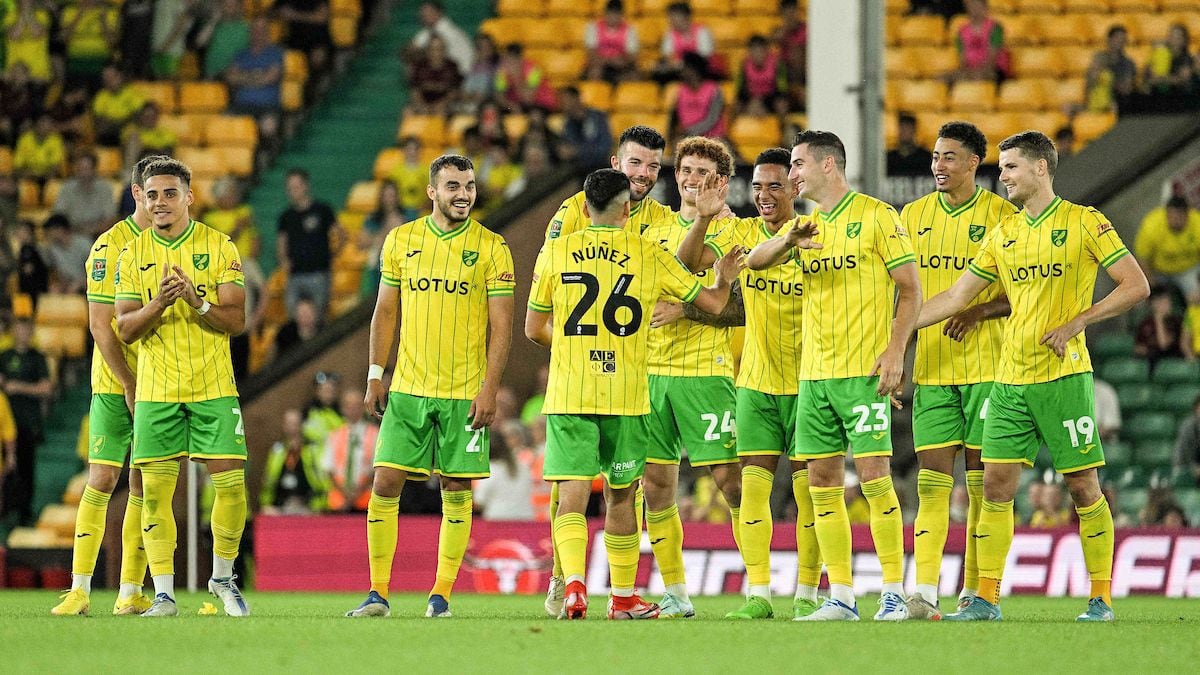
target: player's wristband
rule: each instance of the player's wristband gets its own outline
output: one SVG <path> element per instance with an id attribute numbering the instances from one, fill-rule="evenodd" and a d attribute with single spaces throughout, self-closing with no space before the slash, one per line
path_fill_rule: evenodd
<path id="1" fill-rule="evenodd" d="M 368 382 L 372 380 L 382 380 L 384 373 L 384 367 L 377 364 L 370 364 L 368 369 L 367 380 Z"/>
<path id="2" fill-rule="evenodd" d="M 206 300 L 202 301 L 202 305 L 194 310 L 199 316 L 203 316 L 208 313 L 212 306 L 210 302 Z"/>

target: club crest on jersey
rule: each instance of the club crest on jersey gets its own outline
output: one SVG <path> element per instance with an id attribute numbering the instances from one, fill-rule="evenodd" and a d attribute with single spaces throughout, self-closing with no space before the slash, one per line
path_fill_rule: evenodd
<path id="1" fill-rule="evenodd" d="M 1067 230 L 1063 229 L 1056 229 L 1051 231 L 1051 239 L 1053 246 L 1060 247 L 1064 245 L 1067 238 Z"/>
<path id="2" fill-rule="evenodd" d="M 856 238 L 861 232 L 862 226 L 862 222 L 853 222 L 848 224 L 846 230 L 846 234 L 848 238 Z"/>
<path id="3" fill-rule="evenodd" d="M 204 270 L 208 268 L 210 261 L 210 256 L 207 252 L 203 254 L 193 254 L 193 264 L 196 270 Z"/>
<path id="4" fill-rule="evenodd" d="M 475 265 L 479 257 L 479 253 L 476 251 L 464 251 L 462 255 L 462 260 L 465 265 L 469 267 Z"/>
<path id="5" fill-rule="evenodd" d="M 972 224 L 969 228 L 969 237 L 972 242 L 980 242 L 986 233 L 986 227 L 983 225 L 978 225 Z"/>
<path id="6" fill-rule="evenodd" d="M 91 277 L 93 281 L 97 282 L 101 281 L 106 277 L 106 259 L 98 258 L 92 260 L 92 266 Z"/>

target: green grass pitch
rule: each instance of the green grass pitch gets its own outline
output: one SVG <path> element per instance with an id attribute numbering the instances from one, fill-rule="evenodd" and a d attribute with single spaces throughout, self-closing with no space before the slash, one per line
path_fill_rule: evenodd
<path id="1" fill-rule="evenodd" d="M 1001 624 L 873 623 L 875 598 L 859 598 L 864 621 L 857 624 L 797 624 L 790 622 L 790 598 L 775 598 L 776 620 L 732 623 L 721 618 L 741 602 L 734 596 L 696 599 L 698 618 L 686 621 L 607 622 L 604 618 L 604 598 L 592 597 L 592 616 L 585 622 L 558 622 L 544 616 L 541 597 L 458 595 L 453 598 L 454 619 L 424 619 L 424 595 L 394 595 L 390 619 L 346 619 L 341 614 L 357 605 L 362 595 L 297 593 L 248 593 L 254 616 L 244 619 L 196 615 L 206 596 L 181 594 L 179 618 L 158 620 L 110 616 L 114 593 L 94 592 L 91 617 L 60 618 L 48 615 L 57 595 L 47 591 L 0 591 L 0 670 L 7 673 L 90 672 L 392 672 L 671 672 L 735 673 L 834 672 L 1118 672 L 1157 673 L 1190 672 L 1200 657 L 1200 601 L 1142 597 L 1117 600 L 1117 623 L 1109 625 L 1076 625 L 1072 618 L 1086 606 L 1080 599 L 1017 597 L 1004 600 L 1005 621 Z"/>

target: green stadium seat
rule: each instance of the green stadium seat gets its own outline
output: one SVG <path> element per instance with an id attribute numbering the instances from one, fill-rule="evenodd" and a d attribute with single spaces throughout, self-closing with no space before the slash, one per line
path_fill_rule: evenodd
<path id="1" fill-rule="evenodd" d="M 1104 361 L 1120 357 L 1133 357 L 1134 339 L 1132 335 L 1124 332 L 1107 332 L 1095 336 L 1089 348 L 1092 358 Z"/>
<path id="2" fill-rule="evenodd" d="M 1139 513 L 1146 503 L 1148 499 L 1148 490 L 1141 488 L 1129 488 L 1120 490 L 1117 497 L 1119 511 L 1136 519 Z"/>
<path id="3" fill-rule="evenodd" d="M 1160 470 L 1165 468 L 1169 470 L 1174 452 L 1174 445 L 1172 441 L 1160 440 L 1147 440 L 1138 443 L 1135 454 L 1137 464 L 1143 468 Z"/>
<path id="4" fill-rule="evenodd" d="M 1129 414 L 1157 409 L 1162 405 L 1159 395 L 1162 390 L 1149 384 L 1139 383 L 1124 384 L 1117 388 L 1118 401 L 1122 412 Z"/>
<path id="5" fill-rule="evenodd" d="M 1126 437 L 1135 438 L 1140 442 L 1149 441 L 1172 441 L 1176 438 L 1177 427 L 1175 417 L 1171 414 L 1160 412 L 1147 412 L 1134 416 L 1126 422 L 1124 428 Z"/>
<path id="6" fill-rule="evenodd" d="M 1132 383 L 1144 383 L 1149 382 L 1149 366 L 1147 362 L 1136 358 L 1117 358 L 1105 363 L 1101 373 L 1104 380 L 1115 386 Z"/>
<path id="7" fill-rule="evenodd" d="M 1197 399 L 1200 395 L 1200 382 L 1191 384 L 1176 384 L 1168 389 L 1162 403 L 1163 407 L 1180 416 L 1186 416 L 1191 412 Z"/>
<path id="8" fill-rule="evenodd" d="M 1103 450 L 1107 466 L 1113 467 L 1118 466 L 1126 466 L 1132 463 L 1133 459 L 1133 448 L 1129 443 L 1118 440 L 1103 443 Z"/>
<path id="9" fill-rule="evenodd" d="M 1159 384 L 1189 384 L 1200 383 L 1200 361 L 1189 361 L 1182 359 L 1163 359 L 1156 364 L 1153 373 L 1152 381 Z"/>
<path id="10" fill-rule="evenodd" d="M 1173 487 L 1178 488 L 1197 488 L 1197 479 L 1193 474 L 1190 467 L 1173 466 L 1171 473 L 1170 482 Z"/>
<path id="11" fill-rule="evenodd" d="M 1194 488 L 1188 489 L 1179 489 L 1175 490 L 1176 500 L 1183 509 L 1186 515 L 1190 526 L 1195 527 L 1200 519 L 1200 489 Z"/>

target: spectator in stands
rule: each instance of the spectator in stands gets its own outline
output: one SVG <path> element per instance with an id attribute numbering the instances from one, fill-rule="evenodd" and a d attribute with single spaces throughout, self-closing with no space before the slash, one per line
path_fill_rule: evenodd
<path id="1" fill-rule="evenodd" d="M 142 107 L 134 121 L 127 125 L 122 134 L 126 164 L 131 165 L 136 163 L 136 158 L 151 154 L 172 155 L 178 139 L 174 132 L 161 124 L 161 109 L 157 103 L 148 100 Z"/>
<path id="2" fill-rule="evenodd" d="M 1181 340 L 1181 346 L 1185 359 L 1194 360 L 1200 356 L 1200 290 L 1187 295 L 1187 305 L 1184 317 L 1184 323 Z"/>
<path id="3" fill-rule="evenodd" d="M 46 259 L 55 277 L 50 289 L 56 293 L 82 293 L 86 285 L 86 266 L 90 249 L 90 239 L 72 231 L 66 216 L 56 213 L 50 216 L 43 225 L 43 234 L 46 240 Z"/>
<path id="4" fill-rule="evenodd" d="M 959 65 L 953 79 L 968 80 L 989 80 L 998 81 L 1008 74 L 1010 63 L 1009 53 L 1005 45 L 1004 27 L 990 15 L 987 0 L 966 0 L 965 4 L 968 20 L 960 27 L 956 36 L 956 44 L 959 60 Z"/>
<path id="5" fill-rule="evenodd" d="M 0 80 L 0 145 L 9 146 L 14 144 L 24 124 L 40 115 L 45 108 L 46 86 L 31 79 L 28 67 L 22 62 L 17 62 L 8 69 Z"/>
<path id="6" fill-rule="evenodd" d="M 1102 441 L 1109 442 L 1118 438 L 1122 425 L 1122 419 L 1118 396 L 1115 389 L 1109 383 L 1097 377 L 1094 380 L 1094 397 L 1095 419 Z"/>
<path id="7" fill-rule="evenodd" d="M 794 110 L 804 110 L 806 103 L 805 89 L 807 74 L 807 26 L 796 0 L 781 0 L 779 4 L 780 23 L 771 37 L 778 53 L 782 55 L 788 89 L 789 107 Z"/>
<path id="8" fill-rule="evenodd" d="M 587 106 L 583 103 L 579 90 L 573 86 L 567 86 L 559 90 L 560 109 L 564 116 L 564 123 L 557 152 L 561 158 L 574 161 L 582 167 L 590 169 L 607 166 L 613 142 L 608 116 L 602 111 Z"/>
<path id="9" fill-rule="evenodd" d="M 323 448 L 326 438 L 331 431 L 345 423 L 337 408 L 341 393 L 339 373 L 328 371 L 318 371 L 314 376 L 313 398 L 306 407 L 304 413 L 303 433 L 308 440 L 317 444 Z"/>
<path id="10" fill-rule="evenodd" d="M 198 8 L 198 0 L 156 0 L 151 37 L 152 48 L 151 69 L 156 78 L 172 78 L 176 76 L 185 50 L 187 37 L 195 21 Z"/>
<path id="11" fill-rule="evenodd" d="M 1068 526 L 1071 522 L 1071 511 L 1064 507 L 1064 497 L 1062 485 L 1056 482 L 1044 483 L 1038 493 L 1038 500 L 1034 505 L 1035 509 L 1028 524 L 1032 528 L 1050 529 Z"/>
<path id="12" fill-rule="evenodd" d="M 74 165 L 74 176 L 63 181 L 53 206 L 53 212 L 65 216 L 74 232 L 90 236 L 96 235 L 112 225 L 116 218 L 116 204 L 114 198 L 114 184 L 96 175 L 97 159 L 94 153 L 85 150 L 78 153 Z"/>
<path id="13" fill-rule="evenodd" d="M 477 166 L 477 180 L 479 184 L 479 193 L 476 210 L 481 214 L 486 214 L 502 204 L 510 195 L 510 186 L 514 185 L 522 175 L 522 168 L 513 155 L 506 146 L 497 144 L 488 147 L 484 162 Z"/>
<path id="14" fill-rule="evenodd" d="M 100 0 L 77 0 L 72 4 L 66 5 L 62 10 L 60 21 L 62 37 L 66 47 L 66 71 L 68 78 L 81 78 L 87 82 L 96 79 L 104 65 L 112 58 L 118 35 L 119 22 L 117 9 Z"/>
<path id="15" fill-rule="evenodd" d="M 1197 86 L 1197 58 L 1190 53 L 1190 36 L 1187 26 L 1181 23 L 1175 23 L 1170 26 L 1165 40 L 1155 45 L 1143 72 L 1144 85 L 1149 93 L 1163 95 L 1174 95 L 1185 94 L 1195 91 Z"/>
<path id="16" fill-rule="evenodd" d="M 128 82 L 124 75 L 116 65 L 111 64 L 104 67 L 101 74 L 103 85 L 92 100 L 93 120 L 97 142 L 103 145 L 114 146 L 119 145 L 121 130 L 142 107 L 144 100 L 137 88 Z"/>
<path id="17" fill-rule="evenodd" d="M 23 133 L 18 138 L 13 156 L 13 172 L 20 177 L 35 180 L 40 183 L 57 176 L 65 160 L 65 146 L 62 136 L 54 130 L 51 118 L 44 114 L 38 117 L 34 125 Z"/>
<path id="18" fill-rule="evenodd" d="M 35 452 L 42 439 L 43 429 L 43 405 L 53 392 L 46 358 L 32 345 L 33 325 L 29 318 L 15 320 L 13 327 L 13 348 L 0 354 L 0 387 L 9 399 L 17 429 L 17 443 L 14 466 L 7 476 L 4 501 L 10 513 L 17 513 L 20 523 L 27 523 L 31 520 L 34 479 Z"/>
<path id="19" fill-rule="evenodd" d="M 225 176 L 214 182 L 212 189 L 215 205 L 203 212 L 202 221 L 226 235 L 234 242 L 245 268 L 249 259 L 256 267 L 260 246 L 259 237 L 255 222 L 253 207 L 243 201 L 242 189 L 236 177 L 232 176 Z"/>
<path id="20" fill-rule="evenodd" d="M 315 302 L 319 318 L 325 315 L 329 302 L 332 257 L 335 249 L 333 238 L 339 246 L 344 237 L 333 210 L 327 203 L 312 199 L 309 174 L 304 169 L 293 168 L 288 171 L 286 186 L 290 206 L 278 217 L 277 260 L 288 276 L 285 298 L 289 316 L 293 316 L 296 305 L 301 295 L 306 295 Z"/>
<path id="21" fill-rule="evenodd" d="M 486 33 L 480 33 L 475 37 L 474 60 L 470 68 L 466 72 L 462 87 L 461 110 L 465 113 L 474 113 L 479 104 L 492 97 L 499 60 L 499 54 L 494 39 Z"/>
<path id="22" fill-rule="evenodd" d="M 605 80 L 614 84 L 636 74 L 636 60 L 639 48 L 639 42 L 636 27 L 624 19 L 624 8 L 622 0 L 608 0 L 605 5 L 604 17 L 588 24 L 585 29 L 584 42 L 587 52 L 587 63 L 585 77 L 591 80 Z"/>
<path id="23" fill-rule="evenodd" d="M 480 150 L 481 155 L 486 154 L 488 147 L 499 145 L 508 148 L 508 140 L 504 122 L 504 111 L 501 107 L 501 103 L 494 99 L 489 99 L 480 105 L 478 115 L 478 122 L 475 126 L 478 132 L 479 139 L 482 143 Z M 464 134 L 464 146 L 468 143 L 469 128 Z M 467 156 L 475 162 L 475 155 L 469 153 Z"/>
<path id="24" fill-rule="evenodd" d="M 518 43 L 512 43 L 505 48 L 498 67 L 494 87 L 497 97 L 518 112 L 533 106 L 537 106 L 550 110 L 557 108 L 554 92 L 545 78 L 541 67 L 524 56 L 523 46 Z"/>
<path id="25" fill-rule="evenodd" d="M 55 66 L 51 56 L 50 47 L 51 28 L 53 24 L 51 12 L 46 10 L 38 0 L 18 0 L 15 7 L 10 4 L 7 12 L 2 18 L 4 41 L 5 71 L 7 72 L 17 63 L 23 63 L 28 69 L 30 78 L 39 83 L 48 84 L 54 76 Z"/>
<path id="26" fill-rule="evenodd" d="M 0 451 L 0 492 L 0 514 L 6 513 L 3 486 L 5 477 L 14 469 L 17 463 L 17 426 L 7 396 L 0 390 Z"/>
<path id="27" fill-rule="evenodd" d="M 710 72 L 708 61 L 705 57 L 695 53 L 684 54 L 681 80 L 671 117 L 671 126 L 675 138 L 690 136 L 704 136 L 712 138 L 724 138 L 726 131 L 724 118 L 726 103 L 720 87 Z"/>
<path id="28" fill-rule="evenodd" d="M 917 119 L 910 113 L 901 111 L 898 115 L 898 136 L 896 148 L 888 151 L 886 158 L 886 170 L 888 175 L 928 175 L 932 161 L 932 154 L 928 149 L 919 145 L 917 141 Z"/>
<path id="29" fill-rule="evenodd" d="M 125 0 L 120 5 L 120 35 L 118 45 L 120 60 L 120 67 L 123 72 L 136 79 L 147 79 L 150 73 L 150 64 L 146 56 L 151 50 L 155 0 Z"/>
<path id="30" fill-rule="evenodd" d="M 491 433 L 490 438 L 490 477 L 475 483 L 473 498 L 476 507 L 480 508 L 484 519 L 494 521 L 533 521 L 534 513 L 532 500 L 533 480 L 529 467 L 518 460 L 514 446 L 509 443 L 509 435 L 505 433 Z M 519 426 L 520 422 L 510 421 L 505 426 L 515 424 Z"/>
<path id="31" fill-rule="evenodd" d="M 503 197 L 507 200 L 515 198 L 531 186 L 549 178 L 554 166 L 548 147 L 543 144 L 525 144 L 521 151 L 520 162 L 517 166 L 519 174 L 503 189 Z"/>
<path id="32" fill-rule="evenodd" d="M 463 131 L 461 148 L 455 148 L 454 151 L 464 156 L 468 157 L 477 168 L 482 166 L 485 161 L 489 143 L 484 137 L 480 125 L 476 124 L 469 127 Z"/>
<path id="33" fill-rule="evenodd" d="M 310 70 L 315 73 L 322 73 L 326 68 L 333 45 L 329 30 L 330 8 L 327 0 L 276 0 L 273 6 L 274 17 L 283 21 L 287 27 L 285 42 L 286 48 L 303 51 L 308 55 Z"/>
<path id="34" fill-rule="evenodd" d="M 368 219 L 376 238 L 381 233 L 383 237 L 394 226 L 410 220 L 415 220 L 427 202 L 426 187 L 428 183 L 428 167 L 422 160 L 422 141 L 413 135 L 402 139 L 403 161 L 391 170 L 387 177 L 395 189 L 394 195 L 386 195 L 387 200 L 395 197 L 396 201 L 395 205 L 385 201 L 386 182 L 380 194 L 380 200 L 375 211 Z M 399 223 L 392 210 L 399 209 Z M 382 247 L 382 238 L 377 241 Z"/>
<path id="35" fill-rule="evenodd" d="M 360 248 L 368 252 L 367 275 L 370 281 L 369 288 L 373 290 L 378 287 L 380 268 L 380 255 L 388 233 L 393 229 L 409 221 L 416 219 L 416 210 L 411 211 L 412 216 L 401 206 L 398 188 L 393 180 L 384 180 L 381 186 L 376 209 L 364 220 L 359 243 Z M 422 190 L 427 183 L 428 173 L 426 169 L 422 169 L 421 174 L 423 178 Z M 402 173 L 402 166 L 393 171 L 392 176 Z"/>
<path id="36" fill-rule="evenodd" d="M 1172 489 L 1168 486 L 1159 485 L 1149 489 L 1146 503 L 1139 513 L 1139 523 L 1144 526 L 1163 526 L 1167 514 L 1173 511 L 1181 511 Z"/>
<path id="37" fill-rule="evenodd" d="M 5 228 L 5 232 L 11 233 L 10 229 L 18 222 L 19 208 L 19 194 L 17 182 L 11 174 L 0 174 L 0 224 Z M 11 243 L 7 235 L 0 240 L 0 256 L 4 253 L 11 253 Z"/>
<path id="38" fill-rule="evenodd" d="M 1187 519 L 1182 507 L 1175 503 L 1166 505 L 1163 510 L 1158 524 L 1165 529 L 1185 529 L 1189 527 Z"/>
<path id="39" fill-rule="evenodd" d="M 1136 71 L 1136 66 L 1125 50 L 1128 40 L 1128 34 L 1125 27 L 1119 24 L 1111 27 L 1107 34 L 1106 48 L 1095 55 L 1087 71 L 1085 109 L 1096 112 L 1106 112 L 1117 108 L 1121 99 L 1133 93 Z"/>
<path id="40" fill-rule="evenodd" d="M 426 0 L 420 4 L 419 15 L 422 28 L 414 37 L 407 49 L 409 60 L 426 47 L 431 37 L 435 35 L 439 36 L 444 40 L 449 59 L 458 65 L 460 73 L 469 73 L 476 60 L 471 40 L 464 31 L 446 16 L 442 3 L 434 0 Z"/>
<path id="41" fill-rule="evenodd" d="M 1076 140 L 1072 127 L 1068 124 L 1059 128 L 1055 134 L 1054 143 L 1058 156 L 1060 162 L 1076 154 Z"/>
<path id="42" fill-rule="evenodd" d="M 13 238 L 17 253 L 17 292 L 29 295 L 35 305 L 40 295 L 49 290 L 49 267 L 36 241 L 34 224 L 30 220 L 21 219 L 14 229 Z"/>
<path id="43" fill-rule="evenodd" d="M 270 146 L 275 142 L 281 111 L 281 86 L 283 81 L 284 51 L 271 41 L 269 24 L 264 17 L 255 20 L 250 29 L 249 46 L 235 55 L 231 64 L 225 72 L 225 80 L 229 83 L 231 95 L 230 111 L 236 114 L 255 116 L 262 140 Z"/>
<path id="44" fill-rule="evenodd" d="M 351 389 L 343 392 L 340 399 L 340 413 L 344 423 L 329 433 L 326 440 L 322 466 L 324 473 L 329 477 L 328 504 L 330 510 L 336 512 L 365 512 L 370 499 L 374 474 L 373 465 L 374 451 L 379 432 L 379 426 L 372 416 L 365 415 L 364 391 Z"/>
<path id="45" fill-rule="evenodd" d="M 668 28 L 661 41 L 661 56 L 653 71 L 654 78 L 662 84 L 682 78 L 686 55 L 690 53 L 700 55 L 707 64 L 714 54 L 715 44 L 711 33 L 707 27 L 694 21 L 689 2 L 674 2 L 667 7 Z"/>
<path id="46" fill-rule="evenodd" d="M 1150 279 L 1171 284 L 1188 296 L 1200 290 L 1196 277 L 1200 270 L 1200 211 L 1190 209 L 1186 200 L 1179 196 L 1172 196 L 1164 206 L 1152 210 L 1143 219 L 1135 241 L 1135 251 L 1146 275 Z"/>
<path id="47" fill-rule="evenodd" d="M 740 114 L 746 114 L 756 117 L 761 117 L 770 114 L 781 115 L 786 113 L 788 109 L 786 70 L 778 53 L 770 49 L 767 39 L 760 35 L 754 35 L 749 39 L 747 55 L 738 71 L 737 84 L 738 109 Z"/>
<path id="48" fill-rule="evenodd" d="M 251 38 L 251 24 L 245 17 L 241 0 L 223 0 L 220 11 L 214 20 L 206 25 L 207 35 L 201 37 L 197 40 L 207 44 L 204 54 L 204 76 L 208 79 L 217 79 L 233 64 L 235 56 L 250 46 Z"/>
<path id="49" fill-rule="evenodd" d="M 455 63 L 447 58 L 445 41 L 437 34 L 429 39 L 425 50 L 412 61 L 408 71 L 409 88 L 413 96 L 409 103 L 410 111 L 417 114 L 444 116 L 457 101 L 463 81 L 463 77 Z"/>
<path id="50" fill-rule="evenodd" d="M 275 357 L 284 356 L 295 347 L 307 342 L 317 336 L 321 322 L 321 315 L 314 301 L 306 296 L 302 296 L 296 304 L 292 318 L 280 328 L 275 337 Z"/>
<path id="51" fill-rule="evenodd" d="M 559 161 L 558 150 L 560 145 L 559 135 L 549 127 L 548 112 L 544 109 L 537 106 L 530 108 L 526 116 L 526 127 L 517 145 L 516 151 L 518 157 L 523 157 L 527 146 L 536 145 L 545 151 L 547 159 L 551 165 L 557 165 Z"/>
<path id="52" fill-rule="evenodd" d="M 298 409 L 291 408 L 285 411 L 282 418 L 283 438 L 275 443 L 268 452 L 260 497 L 260 504 L 264 513 L 301 514 L 324 511 L 326 502 L 326 480 L 321 470 L 320 464 L 323 452 L 322 448 L 306 441 L 302 432 L 302 416 Z"/>
<path id="53" fill-rule="evenodd" d="M 1181 423 L 1177 435 L 1174 454 L 1174 464 L 1176 468 L 1192 476 L 1197 486 L 1200 486 L 1200 396 L 1197 396 L 1193 403 L 1192 414 Z"/>
<path id="54" fill-rule="evenodd" d="M 1181 342 L 1182 326 L 1182 319 L 1175 311 L 1172 292 L 1167 286 L 1154 286 L 1151 291 L 1149 299 L 1150 313 L 1142 321 L 1136 330 L 1134 352 L 1138 356 L 1148 360 L 1152 369 L 1160 358 L 1182 358 Z"/>
<path id="55" fill-rule="evenodd" d="M 78 147 L 82 145 L 91 145 L 92 127 L 90 104 L 92 97 L 86 85 L 67 85 L 62 92 L 48 109 L 47 113 L 53 123 L 55 131 L 61 135 L 67 147 Z"/>

